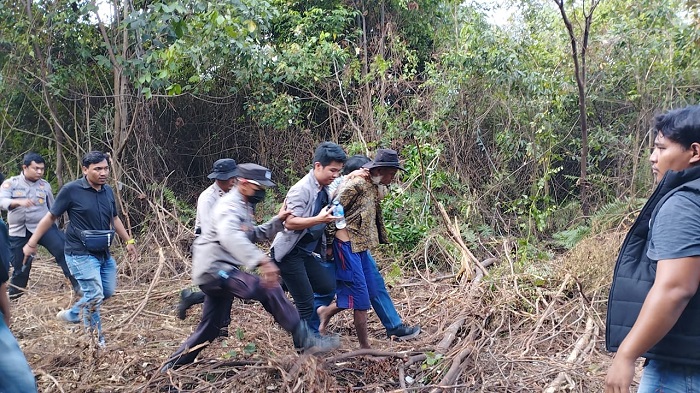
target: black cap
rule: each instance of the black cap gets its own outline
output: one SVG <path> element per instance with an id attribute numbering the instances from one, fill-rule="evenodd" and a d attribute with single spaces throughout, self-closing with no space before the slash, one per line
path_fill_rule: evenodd
<path id="1" fill-rule="evenodd" d="M 276 185 L 271 180 L 271 172 L 269 169 L 254 163 L 246 163 L 238 165 L 238 172 L 237 177 L 245 179 L 253 183 L 266 187 L 273 187 Z"/>
<path id="2" fill-rule="evenodd" d="M 234 159 L 227 158 L 216 160 L 213 166 L 212 171 L 208 176 L 209 179 L 226 180 L 237 176 L 237 165 Z"/>

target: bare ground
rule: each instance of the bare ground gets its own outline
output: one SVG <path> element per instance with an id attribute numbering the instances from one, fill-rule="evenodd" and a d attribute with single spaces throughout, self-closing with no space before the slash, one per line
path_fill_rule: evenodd
<path id="1" fill-rule="evenodd" d="M 375 315 L 370 311 L 370 339 L 373 349 L 359 351 L 349 311 L 336 315 L 329 329 L 341 335 L 342 348 L 326 355 L 296 355 L 290 338 L 257 303 L 234 302 L 229 339 L 218 339 L 203 351 L 196 363 L 164 374 L 157 372 L 165 360 L 194 329 L 199 320 L 200 306 L 193 307 L 184 322 L 174 315 L 180 289 L 189 285 L 186 260 L 178 251 L 143 253 L 140 263 L 129 263 L 119 255 L 119 281 L 116 295 L 104 304 L 102 312 L 108 347 L 101 352 L 79 326 L 63 324 L 55 319 L 57 311 L 69 307 L 74 299 L 57 266 L 43 254 L 35 261 L 28 293 L 12 303 L 13 319 L 12 329 L 36 375 L 40 392 L 377 392 L 406 391 L 502 392 L 561 391 L 588 392 L 600 391 L 610 358 L 604 349 L 605 307 L 612 266 L 623 235 L 617 232 L 586 239 L 573 250 L 551 261 L 520 264 L 504 251 L 483 278 L 455 281 L 454 272 L 435 273 L 422 269 L 407 269 L 389 289 L 404 322 L 422 325 L 423 333 L 416 339 L 408 342 L 390 341 Z"/>

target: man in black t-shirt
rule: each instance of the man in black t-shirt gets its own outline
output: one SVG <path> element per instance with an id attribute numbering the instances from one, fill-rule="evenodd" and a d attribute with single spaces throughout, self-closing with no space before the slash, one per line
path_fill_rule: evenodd
<path id="1" fill-rule="evenodd" d="M 132 260 L 136 260 L 138 256 L 134 240 L 130 237 L 117 213 L 114 195 L 110 186 L 106 184 L 110 169 L 107 155 L 100 152 L 89 152 L 82 158 L 82 169 L 84 177 L 64 185 L 56 197 L 54 204 L 38 225 L 37 229 L 22 250 L 26 256 L 35 253 L 38 240 L 63 212 L 68 214 L 69 222 L 66 228 L 65 257 L 71 272 L 78 281 L 84 296 L 69 309 L 60 311 L 56 317 L 60 320 L 71 323 L 80 323 L 80 314 L 87 330 L 91 333 L 97 333 L 98 345 L 104 348 L 105 340 L 102 330 L 100 315 L 100 304 L 115 293 L 117 268 L 115 259 L 110 255 L 109 248 L 115 233 L 122 239 Z"/>

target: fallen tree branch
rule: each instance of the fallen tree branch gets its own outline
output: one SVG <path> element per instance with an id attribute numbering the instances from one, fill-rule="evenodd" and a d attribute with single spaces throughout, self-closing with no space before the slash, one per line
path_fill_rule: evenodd
<path id="1" fill-rule="evenodd" d="M 131 324 L 138 315 L 145 307 L 148 302 L 149 297 L 159 280 L 160 275 L 165 261 L 165 257 L 162 248 L 158 248 L 159 258 L 159 263 L 156 271 L 147 291 L 138 307 L 133 311 L 131 315 L 127 317 L 127 321 L 122 326 Z"/>
<path id="2" fill-rule="evenodd" d="M 451 324 L 445 331 L 444 337 L 437 346 L 436 351 L 443 354 L 447 351 L 454 340 L 459 330 L 463 325 L 466 319 L 465 317 L 461 317 L 456 321 Z"/>
<path id="3" fill-rule="evenodd" d="M 360 349 L 346 353 L 329 358 L 324 361 L 329 362 L 335 362 L 346 359 L 359 356 L 368 356 L 391 357 L 403 359 L 408 359 L 409 355 L 404 352 L 397 352 L 385 351 L 374 349 Z"/>
<path id="4" fill-rule="evenodd" d="M 465 360 L 473 351 L 474 347 L 473 342 L 476 336 L 477 329 L 472 329 L 469 334 L 464 340 L 468 343 L 465 348 L 461 350 L 457 356 L 453 359 L 450 367 L 441 380 L 436 388 L 431 391 L 431 393 L 437 393 L 444 390 L 444 386 L 452 385 L 466 367 L 462 367 L 462 364 Z"/>
<path id="5" fill-rule="evenodd" d="M 592 335 L 595 326 L 593 318 L 589 316 L 586 322 L 585 334 L 579 338 L 576 343 L 573 350 L 568 357 L 565 364 L 570 365 L 576 362 L 581 352 L 587 347 Z M 568 377 L 566 372 L 562 371 L 557 376 L 544 391 L 544 393 L 553 393 L 558 390 L 559 390 L 560 386 Z"/>

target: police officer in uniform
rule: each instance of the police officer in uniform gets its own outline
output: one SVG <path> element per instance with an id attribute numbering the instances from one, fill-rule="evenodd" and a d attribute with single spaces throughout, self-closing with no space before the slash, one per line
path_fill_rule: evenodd
<path id="1" fill-rule="evenodd" d="M 11 252 L 11 263 L 13 271 L 10 283 L 9 295 L 11 299 L 17 298 L 23 294 L 28 283 L 31 266 L 31 260 L 26 264 L 22 249 L 35 230 L 39 222 L 48 211 L 54 201 L 51 185 L 43 178 L 45 171 L 45 161 L 42 156 L 31 151 L 24 156 L 22 166 L 22 173 L 4 181 L 0 187 L 0 208 L 8 210 L 9 241 Z M 77 296 L 81 294 L 79 285 L 68 269 L 64 254 L 65 235 L 53 224 L 39 242 L 43 246 L 55 257 L 56 262 L 61 268 L 65 277 L 69 279 Z"/>
<path id="2" fill-rule="evenodd" d="M 215 181 L 202 192 L 198 198 L 197 205 L 197 211 L 195 223 L 195 236 L 198 236 L 215 223 L 216 219 L 213 215 L 214 207 L 218 201 L 234 187 L 237 173 L 237 165 L 235 160 L 230 158 L 224 158 L 216 161 L 208 178 Z M 188 309 L 196 304 L 200 304 L 204 302 L 204 293 L 195 288 L 186 288 L 181 291 L 180 296 L 180 302 L 178 305 L 178 317 L 184 320 Z M 228 337 L 228 327 L 230 323 L 230 317 L 226 316 L 222 324 L 221 336 Z"/>

